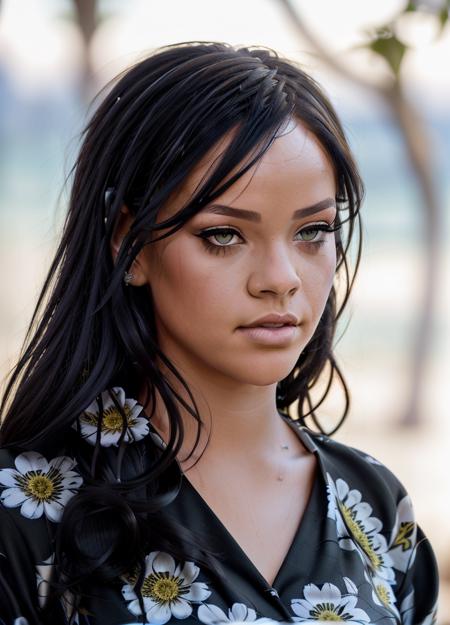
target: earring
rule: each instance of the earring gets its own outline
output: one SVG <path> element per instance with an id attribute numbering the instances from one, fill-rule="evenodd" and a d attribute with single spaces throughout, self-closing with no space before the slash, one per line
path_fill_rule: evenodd
<path id="1" fill-rule="evenodd" d="M 131 273 L 127 273 L 129 272 L 125 271 L 123 281 L 124 279 L 125 286 L 128 286 L 133 278 L 135 276 Z"/>

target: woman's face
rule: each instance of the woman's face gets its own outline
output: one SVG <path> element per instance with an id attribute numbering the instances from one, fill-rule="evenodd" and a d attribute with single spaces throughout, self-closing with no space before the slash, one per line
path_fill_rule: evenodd
<path id="1" fill-rule="evenodd" d="M 289 132 L 277 138 L 261 160 L 215 201 L 199 212 L 174 235 L 143 248 L 132 271 L 142 283 L 147 283 L 152 290 L 159 346 L 180 371 L 194 379 L 209 379 L 232 386 L 238 384 L 262 386 L 275 383 L 288 375 L 315 331 L 330 292 L 336 265 L 335 234 L 315 229 L 320 226 L 330 226 L 336 217 L 334 172 L 326 154 L 312 134 L 299 121 L 289 123 Z M 178 211 L 191 196 L 217 155 L 221 153 L 232 137 L 228 134 L 189 176 L 183 187 L 158 215 L 158 222 Z M 299 324 L 289 329 L 268 331 L 273 338 L 256 337 L 241 328 L 270 313 L 293 313 Z"/>

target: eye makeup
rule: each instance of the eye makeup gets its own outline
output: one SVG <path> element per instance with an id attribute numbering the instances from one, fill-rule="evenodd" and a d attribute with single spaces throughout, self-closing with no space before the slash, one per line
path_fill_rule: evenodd
<path id="1" fill-rule="evenodd" d="M 215 227 L 202 230 L 196 236 L 200 238 L 208 252 L 218 255 L 224 255 L 228 253 L 239 244 L 226 244 L 230 241 L 222 244 L 219 242 L 213 243 L 210 239 L 217 237 L 238 236 L 243 242 L 243 237 L 236 229 L 229 227 Z M 296 241 L 302 244 L 310 247 L 314 249 L 318 249 L 327 241 L 326 237 L 319 239 L 316 238 L 319 232 L 329 233 L 338 231 L 341 226 L 333 227 L 334 222 L 331 224 L 323 223 L 310 224 L 298 230 L 296 235 L 302 235 L 308 237 L 312 234 L 312 238 L 298 239 Z"/>

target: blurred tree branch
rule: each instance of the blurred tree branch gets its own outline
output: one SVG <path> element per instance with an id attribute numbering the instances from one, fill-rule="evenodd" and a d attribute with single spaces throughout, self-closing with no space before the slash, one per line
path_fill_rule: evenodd
<path id="1" fill-rule="evenodd" d="M 93 82 L 93 73 L 90 52 L 90 46 L 91 40 L 97 26 L 97 0 L 73 0 L 75 12 L 76 21 L 82 37 L 83 45 L 83 58 L 82 81 L 82 94 L 86 102 L 89 99 Z"/>
<path id="2" fill-rule="evenodd" d="M 314 35 L 293 5 L 292 0 L 278 0 L 279 4 L 283 7 L 301 38 L 306 41 L 320 60 L 340 75 L 382 98 L 390 111 L 400 130 L 406 153 L 417 183 L 422 200 L 424 236 L 424 273 L 420 306 L 412 352 L 408 394 L 404 411 L 400 423 L 406 425 L 414 425 L 420 421 L 420 409 L 422 401 L 427 363 L 432 339 L 437 285 L 440 267 L 439 256 L 441 216 L 439 200 L 435 187 L 432 164 L 432 152 L 428 130 L 419 112 L 412 104 L 405 92 L 401 78 L 402 63 L 409 47 L 396 36 L 396 20 L 407 13 L 424 10 L 433 11 L 439 23 L 439 35 L 448 23 L 450 0 L 443 0 L 440 7 L 430 0 L 416 0 L 407 2 L 403 11 L 391 22 L 377 29 L 363 47 L 383 58 L 390 69 L 390 76 L 380 84 L 370 81 L 354 72 L 334 54 L 322 44 L 319 38 Z"/>

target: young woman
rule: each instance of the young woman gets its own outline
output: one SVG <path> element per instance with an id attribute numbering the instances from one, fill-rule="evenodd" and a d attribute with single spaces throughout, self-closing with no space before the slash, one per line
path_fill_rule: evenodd
<path id="1" fill-rule="evenodd" d="M 435 614 L 437 571 L 432 549 L 415 521 L 409 496 L 394 475 L 378 461 L 325 435 L 316 411 L 337 377 L 344 390 L 348 408 L 348 392 L 332 352 L 335 326 L 348 298 L 354 278 L 346 255 L 355 238 L 358 264 L 362 185 L 336 113 L 316 83 L 295 64 L 266 49 L 235 48 L 221 43 L 191 42 L 165 47 L 126 72 L 104 98 L 87 127 L 75 171 L 69 209 L 62 238 L 34 314 L 23 353 L 7 385 L 2 406 L 0 469 L 0 612 L 3 624 L 38 624 L 215 623 L 235 621 L 345 621 L 362 624 L 431 624 Z M 328 371 L 328 382 L 320 398 L 315 391 Z"/>

